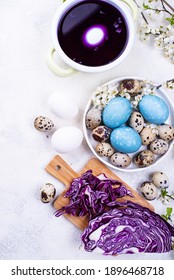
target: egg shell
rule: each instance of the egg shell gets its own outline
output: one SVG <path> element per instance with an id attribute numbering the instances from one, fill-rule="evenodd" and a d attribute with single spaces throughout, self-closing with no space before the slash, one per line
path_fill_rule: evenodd
<path id="1" fill-rule="evenodd" d="M 110 159 L 112 164 L 115 166 L 119 167 L 124 168 L 129 166 L 131 162 L 131 159 L 129 155 L 127 154 L 125 154 L 117 152 L 113 154 Z"/>
<path id="2" fill-rule="evenodd" d="M 43 203 L 47 203 L 51 202 L 54 198 L 56 193 L 56 189 L 55 189 L 54 185 L 50 184 L 51 183 L 46 183 L 45 185 L 41 187 L 40 192 L 41 190 L 41 200 Z"/>
<path id="3" fill-rule="evenodd" d="M 126 122 L 129 118 L 132 112 L 131 104 L 129 100 L 125 98 L 121 97 L 115 97 L 107 104 L 103 111 L 103 121 L 105 125 L 112 129 L 120 126 Z"/>
<path id="4" fill-rule="evenodd" d="M 132 96 L 134 96 L 138 94 L 141 90 L 141 87 L 139 81 L 132 79 L 126 79 L 128 80 L 123 80 L 120 85 L 120 90 L 128 93 Z"/>
<path id="5" fill-rule="evenodd" d="M 142 131 L 144 124 L 144 120 L 143 116 L 138 112 L 136 111 L 132 113 L 130 118 L 129 121 L 129 126 L 131 126 L 133 128 L 139 133 Z"/>
<path id="6" fill-rule="evenodd" d="M 167 175 L 165 173 L 161 172 L 154 172 L 152 175 L 152 182 L 156 187 L 161 188 L 165 188 L 169 187 L 169 179 Z"/>
<path id="7" fill-rule="evenodd" d="M 100 124 L 102 120 L 101 114 L 101 110 L 100 110 L 96 108 L 93 108 L 87 112 L 85 121 L 86 123 L 87 128 L 89 129 L 93 129 L 100 125 Z"/>
<path id="8" fill-rule="evenodd" d="M 147 96 L 143 96 L 142 100 L 139 103 L 139 108 L 140 112 L 147 121 L 153 124 L 157 124 L 158 125 L 164 123 L 167 119 L 169 115 L 169 110 L 168 106 L 163 99 L 155 95 L 145 95 Z"/>
<path id="9" fill-rule="evenodd" d="M 111 129 L 105 126 L 99 126 L 95 128 L 92 132 L 92 136 L 94 140 L 100 142 L 104 142 L 108 140 L 110 136 L 111 130 Z"/>
<path id="10" fill-rule="evenodd" d="M 154 154 L 149 150 L 144 150 L 140 152 L 135 156 L 134 161 L 134 163 L 139 167 L 146 167 L 152 164 L 153 164 L 153 163 L 155 159 Z"/>
<path id="11" fill-rule="evenodd" d="M 153 129 L 149 127 L 145 127 L 145 129 L 144 127 L 140 134 L 142 140 L 142 144 L 144 145 L 148 145 L 153 141 L 156 139 L 156 134 L 157 133 L 153 132 Z"/>
<path id="12" fill-rule="evenodd" d="M 54 124 L 48 117 L 42 116 L 37 117 L 34 121 L 34 127 L 39 131 L 43 132 L 47 132 L 53 129 L 54 125 Z"/>
<path id="13" fill-rule="evenodd" d="M 155 200 L 153 199 L 157 198 L 158 194 L 158 191 L 156 187 L 152 182 L 146 181 L 145 182 L 144 181 L 139 189 L 142 193 L 144 197 L 148 200 Z"/>
<path id="14" fill-rule="evenodd" d="M 110 137 L 111 144 L 113 147 L 115 149 L 120 152 L 125 153 L 133 153 L 137 151 L 140 147 L 142 143 L 141 142 L 141 138 L 137 132 L 133 129 L 129 127 L 125 126 L 123 126 L 113 130 Z"/>
<path id="15" fill-rule="evenodd" d="M 150 148 L 151 152 L 152 152 L 157 155 L 161 155 L 167 152 L 169 148 L 168 142 L 164 140 L 161 139 L 157 139 L 155 140 L 150 144 Z"/>
<path id="16" fill-rule="evenodd" d="M 97 153 L 101 156 L 110 157 L 114 152 L 114 148 L 113 150 L 112 146 L 108 143 L 103 142 L 105 143 L 98 143 L 95 149 Z"/>
<path id="17" fill-rule="evenodd" d="M 73 99 L 71 95 L 71 92 L 69 95 L 61 92 L 53 92 L 55 93 L 51 94 L 48 100 L 48 104 L 52 112 L 58 116 L 64 119 L 70 119 L 75 117 L 78 113 L 78 106 L 76 102 Z"/>
<path id="18" fill-rule="evenodd" d="M 66 126 L 68 127 L 63 127 L 54 132 L 51 139 L 52 146 L 60 153 L 67 153 L 71 152 L 79 147 L 83 139 L 83 134 L 81 130 L 76 127 L 70 126 Z"/>
<path id="19" fill-rule="evenodd" d="M 172 125 L 167 124 L 163 124 L 158 126 L 157 126 L 159 137 L 164 140 L 169 141 L 173 139 L 174 139 L 174 127 L 170 126 Z"/>

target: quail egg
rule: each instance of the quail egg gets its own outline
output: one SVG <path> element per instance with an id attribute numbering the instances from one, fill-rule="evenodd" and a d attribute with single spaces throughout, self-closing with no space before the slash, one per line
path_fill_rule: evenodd
<path id="1" fill-rule="evenodd" d="M 37 117 L 34 121 L 34 127 L 38 130 L 44 132 L 46 132 L 50 130 L 54 127 L 54 123 L 47 117 L 43 116 L 41 116 Z"/>
<path id="2" fill-rule="evenodd" d="M 140 113 L 138 112 L 133 112 L 131 115 L 130 119 L 129 120 L 129 125 L 133 128 L 139 133 L 142 131 L 144 124 L 144 119 Z"/>
<path id="3" fill-rule="evenodd" d="M 146 181 L 142 183 L 141 187 L 138 188 L 146 199 L 149 200 L 155 200 L 153 199 L 157 198 L 158 194 L 158 190 L 155 185 L 152 182 Z"/>
<path id="4" fill-rule="evenodd" d="M 169 179 L 165 173 L 161 172 L 154 172 L 152 175 L 152 182 L 156 187 L 161 188 L 165 188 L 169 187 Z"/>
<path id="5" fill-rule="evenodd" d="M 95 140 L 99 142 L 104 142 L 108 140 L 110 136 L 111 130 L 111 129 L 106 126 L 99 126 L 95 128 L 92 132 L 92 136 L 94 139 Z"/>
<path id="6" fill-rule="evenodd" d="M 149 150 L 144 150 L 142 151 L 136 155 L 134 159 L 134 163 L 139 167 L 146 167 L 152 164 L 153 164 L 153 163 L 155 159 L 154 154 Z"/>
<path id="7" fill-rule="evenodd" d="M 142 140 L 142 144 L 145 145 L 149 145 L 152 141 L 156 139 L 156 134 L 153 130 L 153 129 L 149 127 L 145 127 L 141 132 L 140 135 Z"/>
<path id="8" fill-rule="evenodd" d="M 161 155 L 167 152 L 167 151 L 169 147 L 168 142 L 164 140 L 161 139 L 157 139 L 153 141 L 150 145 L 150 151 L 153 153 L 157 155 Z"/>
<path id="9" fill-rule="evenodd" d="M 51 202 L 54 198 L 56 193 L 56 189 L 55 188 L 52 184 L 48 183 L 45 184 L 45 185 L 41 187 L 40 192 L 41 190 L 41 200 L 43 203 L 47 203 Z"/>
<path id="10" fill-rule="evenodd" d="M 86 117 L 86 127 L 89 129 L 93 129 L 100 125 L 102 119 L 101 114 L 101 110 L 100 110 L 96 108 L 93 108 L 87 112 Z"/>
<path id="11" fill-rule="evenodd" d="M 141 87 L 139 81 L 132 79 L 126 79 L 128 80 L 123 80 L 120 85 L 120 90 L 128 93 L 132 96 L 134 96 L 138 94 L 141 90 Z"/>
<path id="12" fill-rule="evenodd" d="M 131 163 L 131 159 L 129 155 L 127 154 L 125 154 L 117 152 L 113 154 L 110 159 L 112 164 L 115 166 L 123 168 L 128 167 Z"/>
<path id="13" fill-rule="evenodd" d="M 95 149 L 97 153 L 101 156 L 109 157 L 114 153 L 114 149 L 112 147 L 109 143 L 98 143 Z"/>
<path id="14" fill-rule="evenodd" d="M 164 140 L 168 141 L 174 139 L 174 127 L 170 126 L 172 125 L 167 124 L 164 124 L 157 126 L 159 137 Z"/>

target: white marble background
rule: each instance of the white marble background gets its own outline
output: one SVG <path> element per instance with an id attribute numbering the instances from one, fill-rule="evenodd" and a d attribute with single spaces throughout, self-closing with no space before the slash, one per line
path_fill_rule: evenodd
<path id="1" fill-rule="evenodd" d="M 89 253 L 79 250 L 81 232 L 63 217 L 59 218 L 54 217 L 54 207 L 50 204 L 43 204 L 40 200 L 40 187 L 47 182 L 53 183 L 57 190 L 57 195 L 62 192 L 64 186 L 45 172 L 44 168 L 56 153 L 50 144 L 50 138 L 46 138 L 45 134 L 40 133 L 33 128 L 33 120 L 39 115 L 46 115 L 52 119 L 58 128 L 64 125 L 74 124 L 82 129 L 82 115 L 87 101 L 94 89 L 98 86 L 110 80 L 120 76 L 142 76 L 160 83 L 174 76 L 174 66 L 162 57 L 160 53 L 150 46 L 146 46 L 142 43 L 137 38 L 134 47 L 126 60 L 116 68 L 105 73 L 93 74 L 79 73 L 66 79 L 58 78 L 49 71 L 45 63 L 45 59 L 48 49 L 52 46 L 52 42 L 50 29 L 52 18 L 60 2 L 56 0 L 49 1 L 33 0 L 0 0 L 0 259 L 77 259 L 106 259 L 105 256 Z M 80 111 L 76 119 L 66 122 L 60 119 L 50 112 L 47 102 L 49 95 L 55 91 L 66 92 L 78 102 Z M 76 171 L 80 170 L 92 155 L 84 140 L 82 146 L 74 152 L 63 157 Z M 128 183 L 135 188 L 143 181 L 148 179 L 150 171 L 146 172 L 141 171 L 138 175 L 133 173 L 116 172 Z M 162 170 L 167 173 L 172 183 L 174 178 L 173 172 L 174 152 L 173 150 L 168 157 L 151 171 Z M 174 259 L 174 253 L 166 254 L 120 256 L 116 259 Z M 171 97 L 174 103 L 174 91 Z"/>

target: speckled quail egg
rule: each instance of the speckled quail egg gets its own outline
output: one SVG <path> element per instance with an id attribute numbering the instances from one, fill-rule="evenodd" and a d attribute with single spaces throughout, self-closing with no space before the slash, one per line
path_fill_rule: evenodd
<path id="1" fill-rule="evenodd" d="M 163 125 L 159 125 L 157 126 L 159 137 L 164 140 L 169 141 L 173 139 L 174 139 L 174 127 L 170 126 L 172 125 L 166 124 L 161 124 Z"/>
<path id="2" fill-rule="evenodd" d="M 131 159 L 129 155 L 127 154 L 125 154 L 117 152 L 113 154 L 110 159 L 112 164 L 115 166 L 123 168 L 128 167 L 131 163 Z"/>
<path id="3" fill-rule="evenodd" d="M 153 164 L 153 163 L 155 159 L 154 154 L 149 150 L 144 150 L 140 152 L 135 156 L 134 161 L 134 163 L 139 167 L 146 167 L 152 164 Z"/>
<path id="4" fill-rule="evenodd" d="M 109 143 L 98 143 L 95 149 L 97 153 L 101 156 L 109 157 L 114 153 L 114 149 L 113 148 Z"/>
<path id="5" fill-rule="evenodd" d="M 34 121 L 34 127 L 38 130 L 44 132 L 46 132 L 50 130 L 54 127 L 54 123 L 47 117 L 43 116 L 41 116 L 37 117 Z"/>
<path id="6" fill-rule="evenodd" d="M 138 94 L 141 90 L 141 87 L 139 81 L 132 79 L 126 79 L 128 80 L 123 80 L 120 84 L 120 90 L 128 93 L 132 96 L 134 96 Z"/>
<path id="7" fill-rule="evenodd" d="M 152 182 L 156 187 L 161 188 L 165 188 L 169 187 L 169 179 L 167 175 L 165 173 L 161 172 L 154 172 L 151 177 L 152 178 Z"/>
<path id="8" fill-rule="evenodd" d="M 45 184 L 45 185 L 41 187 L 40 192 L 41 190 L 41 200 L 43 203 L 47 203 L 51 202 L 54 198 L 56 193 L 56 189 L 55 188 L 52 184 L 48 183 Z"/>
<path id="9" fill-rule="evenodd" d="M 155 131 L 151 128 L 150 127 L 147 127 L 143 128 L 143 129 L 140 134 L 142 140 L 142 144 L 144 145 L 148 145 L 153 141 L 156 139 L 156 135 Z"/>
<path id="10" fill-rule="evenodd" d="M 111 130 L 111 129 L 106 126 L 99 126 L 95 128 L 92 132 L 92 136 L 94 139 L 95 140 L 99 142 L 104 142 L 108 140 L 110 136 Z"/>
<path id="11" fill-rule="evenodd" d="M 164 140 L 161 139 L 157 139 L 153 141 L 150 145 L 150 151 L 153 153 L 157 155 L 161 155 L 167 152 L 167 151 L 169 147 L 168 142 Z"/>
<path id="12" fill-rule="evenodd" d="M 101 110 L 100 110 L 96 108 L 93 108 L 87 112 L 86 117 L 86 127 L 89 129 L 93 129 L 100 125 L 101 123 L 102 118 L 101 115 Z"/>
<path id="13" fill-rule="evenodd" d="M 137 188 L 142 192 L 142 195 L 148 200 L 155 200 L 153 199 L 157 198 L 158 194 L 158 190 L 155 185 L 152 182 L 146 181 L 142 183 L 141 187 Z"/>
<path id="14" fill-rule="evenodd" d="M 139 133 L 142 131 L 144 124 L 144 119 L 140 113 L 135 111 L 135 112 L 132 113 L 130 118 L 129 121 L 129 126 L 131 126 L 133 128 Z"/>

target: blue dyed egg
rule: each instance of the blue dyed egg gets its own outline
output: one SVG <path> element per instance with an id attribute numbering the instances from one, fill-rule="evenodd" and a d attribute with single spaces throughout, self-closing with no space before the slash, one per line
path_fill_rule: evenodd
<path id="1" fill-rule="evenodd" d="M 125 98 L 121 97 L 117 97 L 113 99 L 106 105 L 106 106 L 103 111 L 103 121 L 105 125 L 106 126 L 113 129 L 114 128 L 118 127 L 125 123 L 129 118 L 131 114 L 132 110 L 130 101 Z"/>
<path id="2" fill-rule="evenodd" d="M 141 113 L 146 120 L 147 121 L 153 124 L 155 124 L 159 125 L 164 123 L 167 119 L 169 115 L 169 110 L 168 106 L 164 101 L 164 100 L 157 96 L 153 95 L 145 95 L 139 103 L 139 109 Z"/>
<path id="3" fill-rule="evenodd" d="M 110 137 L 110 141 L 113 148 L 114 148 L 118 151 L 124 153 L 133 153 L 137 151 L 141 147 L 141 143 L 142 144 L 140 135 L 132 128 L 126 126 L 122 126 L 113 130 Z"/>

